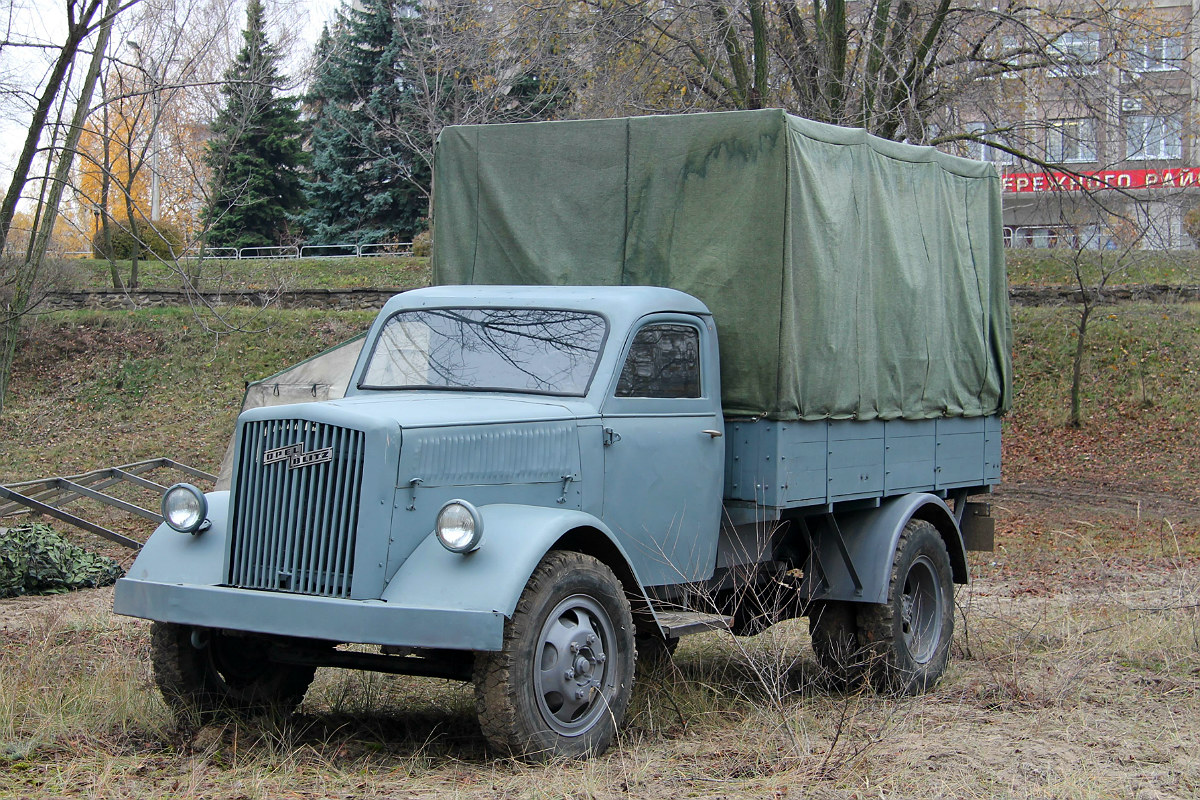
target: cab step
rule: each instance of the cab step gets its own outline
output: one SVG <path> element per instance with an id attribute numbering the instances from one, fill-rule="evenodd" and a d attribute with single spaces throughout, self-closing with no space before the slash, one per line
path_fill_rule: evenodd
<path id="1" fill-rule="evenodd" d="M 733 618 L 721 615 L 690 611 L 669 611 L 667 612 L 656 612 L 657 619 L 667 638 L 677 638 L 687 635 L 701 633 L 712 630 L 729 630 L 733 622 Z"/>

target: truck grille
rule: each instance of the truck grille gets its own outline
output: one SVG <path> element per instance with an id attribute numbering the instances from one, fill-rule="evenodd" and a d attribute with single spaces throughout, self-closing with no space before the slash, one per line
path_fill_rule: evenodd
<path id="1" fill-rule="evenodd" d="M 350 596 L 364 457 L 363 432 L 305 420 L 269 420 L 244 424 L 236 476 L 228 581 L 231 586 L 345 598 Z"/>

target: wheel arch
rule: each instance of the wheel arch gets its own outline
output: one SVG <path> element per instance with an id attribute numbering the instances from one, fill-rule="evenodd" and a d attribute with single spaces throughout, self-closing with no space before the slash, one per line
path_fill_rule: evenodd
<path id="1" fill-rule="evenodd" d="M 455 607 L 466 610 L 496 612 L 511 618 L 523 591 L 535 569 L 549 551 L 557 549 L 575 551 L 596 557 L 610 568 L 626 590 L 635 609 L 645 606 L 645 596 L 630 560 L 601 521 L 589 514 L 574 510 L 510 504 L 494 504 L 479 507 L 484 529 L 482 544 L 477 550 L 466 554 L 451 553 L 441 546 L 432 533 L 421 542 L 392 578 L 381 599 L 402 606 L 425 607 L 431 597 L 452 597 Z"/>
<path id="2" fill-rule="evenodd" d="M 628 557 L 610 534 L 598 527 L 589 525 L 582 525 L 565 532 L 550 549 L 578 552 L 594 557 L 610 568 L 624 588 L 633 612 L 635 626 L 639 632 L 662 633 L 641 583 Z"/>
<path id="3" fill-rule="evenodd" d="M 945 543 L 951 566 L 954 583 L 968 583 L 969 577 L 965 548 L 953 513 L 941 498 L 928 493 L 914 493 L 884 501 L 878 508 L 833 514 L 836 531 L 827 526 L 815 536 L 813 555 L 826 579 L 826 585 L 814 593 L 810 600 L 835 600 L 871 603 L 886 603 L 891 570 L 900 538 L 909 520 L 919 519 L 930 523 Z M 844 556 L 837 540 L 839 534 L 845 547 Z"/>
<path id="4" fill-rule="evenodd" d="M 969 584 L 969 570 L 965 545 L 954 514 L 945 503 L 935 496 L 925 495 L 939 502 L 933 503 L 927 502 L 917 507 L 910 518 L 924 520 L 933 525 L 943 539 L 949 555 L 954 583 Z"/>

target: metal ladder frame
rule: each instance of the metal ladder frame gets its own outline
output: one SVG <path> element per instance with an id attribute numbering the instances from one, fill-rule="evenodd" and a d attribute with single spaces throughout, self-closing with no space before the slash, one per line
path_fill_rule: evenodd
<path id="1" fill-rule="evenodd" d="M 173 469 L 195 479 L 215 482 L 217 476 L 167 458 L 155 458 L 120 466 L 101 469 L 71 476 L 45 478 L 0 486 L 0 500 L 9 501 L 0 505 L 0 518 L 27 510 L 54 518 L 132 549 L 140 549 L 141 543 L 62 509 L 62 507 L 82 499 L 91 499 L 158 524 L 163 521 L 161 514 L 105 493 L 103 489 L 126 483 L 162 493 L 167 487 L 143 476 L 158 469 Z"/>

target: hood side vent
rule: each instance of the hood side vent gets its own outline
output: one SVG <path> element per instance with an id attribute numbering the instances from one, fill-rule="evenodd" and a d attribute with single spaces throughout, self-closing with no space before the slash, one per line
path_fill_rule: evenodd
<path id="1" fill-rule="evenodd" d="M 563 475 L 579 469 L 574 423 L 547 422 L 507 426 L 474 426 L 457 429 L 437 429 L 435 435 L 413 437 L 414 474 L 422 476 L 424 485 L 491 485 L 505 483 L 529 483 L 562 482 Z"/>

